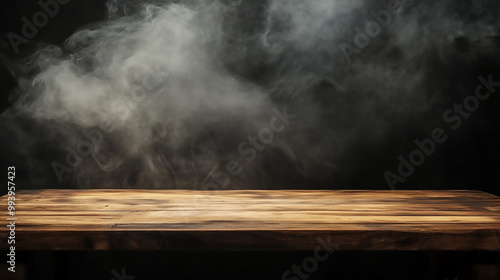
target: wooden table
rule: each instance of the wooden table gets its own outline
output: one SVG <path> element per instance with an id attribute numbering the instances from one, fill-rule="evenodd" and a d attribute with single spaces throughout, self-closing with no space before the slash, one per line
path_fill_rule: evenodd
<path id="1" fill-rule="evenodd" d="M 16 250 L 287 250 L 311 250 L 318 246 L 318 238 L 339 244 L 337 250 L 500 250 L 500 198 L 480 191 L 425 191 L 291 190 L 254 190 L 205 192 L 185 190 L 49 190 L 24 190 L 16 193 Z M 1 226 L 0 233 L 7 234 L 8 227 Z M 7 242 L 1 242 L 0 249 L 7 249 Z M 6 211 L 2 211 L 6 225 Z M 2 200 L 7 204 L 5 195 Z"/>

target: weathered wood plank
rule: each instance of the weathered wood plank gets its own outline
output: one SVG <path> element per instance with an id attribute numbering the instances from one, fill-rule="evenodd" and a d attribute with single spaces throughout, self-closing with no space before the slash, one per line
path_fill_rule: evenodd
<path id="1" fill-rule="evenodd" d="M 31 190 L 19 191 L 16 196 L 16 248 L 23 250 L 309 250 L 318 246 L 317 237 L 340 244 L 339 250 L 500 250 L 500 197 L 477 191 L 431 191 L 287 190 L 220 191 L 208 192 L 181 190 L 115 190 L 95 189 L 91 190 Z M 6 248 L 7 244 L 2 242 L 0 248 Z M 2 226 L 0 233 L 8 229 Z"/>

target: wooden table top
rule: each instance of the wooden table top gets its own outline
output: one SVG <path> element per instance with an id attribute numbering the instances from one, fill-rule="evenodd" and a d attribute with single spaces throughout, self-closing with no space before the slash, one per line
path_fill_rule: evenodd
<path id="1" fill-rule="evenodd" d="M 375 190 L 253 190 L 205 192 L 186 190 L 76 190 L 49 189 L 45 190 L 25 190 L 16 192 L 16 250 L 235 250 L 311 250 L 319 246 L 319 239 L 338 244 L 337 250 L 500 250 L 500 197 L 479 191 Z M 5 225 L 0 228 L 0 236 L 8 233 Z M 0 248 L 5 250 L 9 246 L 6 242 L 0 242 Z M 8 225 L 6 211 L 2 211 L 4 215 L 4 223 Z M 6 195 L 1 200 L 6 207 Z"/>

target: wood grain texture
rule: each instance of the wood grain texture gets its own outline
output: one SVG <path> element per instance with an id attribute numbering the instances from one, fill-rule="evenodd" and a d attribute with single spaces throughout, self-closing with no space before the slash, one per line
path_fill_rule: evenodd
<path id="1" fill-rule="evenodd" d="M 220 191 L 208 192 L 181 190 L 20 190 L 16 195 L 16 250 L 312 250 L 319 245 L 317 237 L 339 244 L 338 250 L 500 250 L 500 198 L 480 191 L 419 191 L 295 190 Z M 1 242 L 0 249 L 8 248 L 7 242 Z M 0 233 L 6 233 L 7 228 L 2 226 Z"/>

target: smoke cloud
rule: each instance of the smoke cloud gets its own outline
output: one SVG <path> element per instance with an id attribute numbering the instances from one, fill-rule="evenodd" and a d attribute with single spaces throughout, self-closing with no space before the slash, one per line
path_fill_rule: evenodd
<path id="1" fill-rule="evenodd" d="M 464 59 L 474 60 L 480 53 L 497 53 L 499 28 L 496 1 L 467 2 L 433 1 L 291 0 L 247 1 L 115 1 L 108 2 L 108 19 L 82 28 L 69 37 L 63 46 L 45 46 L 21 63 L 9 64 L 18 78 L 20 89 L 11 94 L 18 100 L 2 117 L 12 135 L 20 141 L 13 151 L 14 155 L 25 159 L 30 169 L 50 169 L 51 173 L 44 172 L 46 178 L 33 179 L 33 184 L 45 184 L 58 178 L 65 185 L 73 187 L 204 188 L 208 183 L 221 189 L 299 187 L 309 182 L 324 187 L 334 187 L 335 178 L 350 172 L 352 167 L 345 159 L 359 154 L 354 143 L 375 147 L 400 124 L 424 117 L 439 102 L 446 83 L 439 80 L 430 62 L 439 62 L 444 65 L 460 50 Z M 368 23 L 378 21 L 373 15 L 388 9 L 388 1 L 400 8 L 382 23 L 378 22 L 379 31 L 364 48 L 356 45 L 357 27 L 364 33 Z M 284 128 L 266 136 L 273 118 Z M 350 54 L 347 62 L 343 43 L 359 50 Z M 226 170 L 230 162 L 237 163 L 237 176 Z M 295 115 L 286 124 L 280 117 L 286 113 Z M 468 17 L 463 18 L 463 9 L 469 10 Z M 257 137 L 257 145 L 249 137 Z"/>

